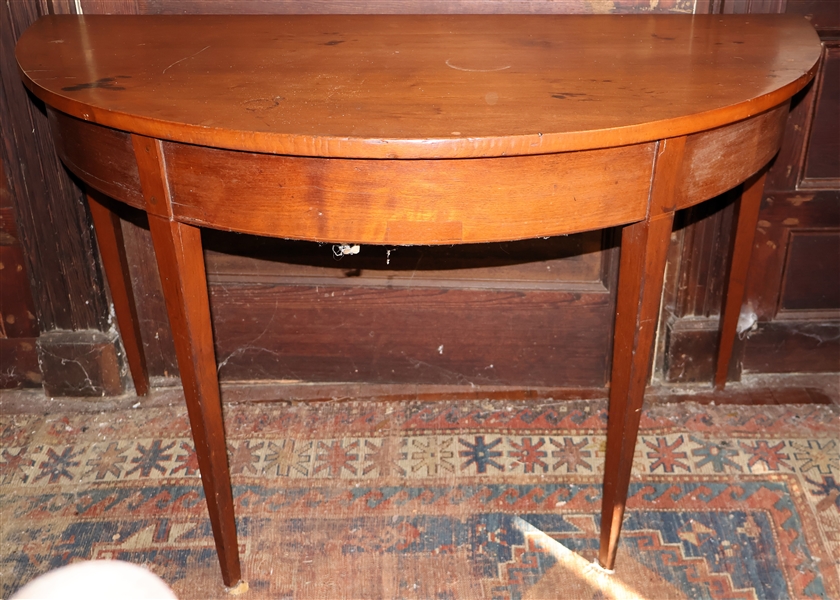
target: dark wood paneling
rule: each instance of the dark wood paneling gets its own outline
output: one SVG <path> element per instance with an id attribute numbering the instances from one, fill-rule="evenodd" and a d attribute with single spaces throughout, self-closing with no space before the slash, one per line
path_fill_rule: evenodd
<path id="1" fill-rule="evenodd" d="M 611 294 L 581 294 L 541 291 L 502 291 L 424 288 L 374 288 L 327 286 L 236 286 L 211 287 L 211 303 L 216 328 L 217 354 L 222 379 L 277 379 L 390 383 L 399 382 L 450 384 L 471 384 L 602 386 L 610 346 Z"/>
<path id="2" fill-rule="evenodd" d="M 25 387 L 40 387 L 42 380 L 36 348 L 37 338 L 0 338 L 0 389 L 7 389 Z"/>
<path id="3" fill-rule="evenodd" d="M 740 188 L 704 203 L 677 213 L 675 221 L 676 238 L 679 251 L 677 272 L 674 281 L 678 285 L 671 309 L 676 317 L 708 317 L 720 313 L 722 293 L 724 285 L 724 275 L 728 259 L 727 251 L 730 244 L 730 232 L 733 221 L 733 202 Z"/>
<path id="4" fill-rule="evenodd" d="M 35 343 L 39 332 L 35 315 L 35 309 L 30 290 L 30 282 L 25 266 L 26 262 L 19 240 L 3 162 L 0 159 L 0 389 L 38 386 L 41 382 Z"/>
<path id="5" fill-rule="evenodd" d="M 149 374 L 171 380 L 179 375 L 172 337 L 162 293 L 161 284 L 154 253 L 151 244 L 151 239 L 145 214 L 124 208 L 122 226 L 127 255 L 130 257 L 129 268 L 141 329 L 141 338 L 143 342 Z"/>
<path id="6" fill-rule="evenodd" d="M 608 232 L 512 243 L 433 248 L 429 247 L 397 248 L 363 246 L 360 254 L 336 260 L 330 245 L 259 238 L 210 231 L 205 232 L 218 356 L 223 380 L 288 378 L 315 381 L 358 381 L 415 382 L 421 367 L 403 357 L 420 334 L 445 346 L 445 356 L 435 355 L 421 381 L 444 382 L 482 377 L 522 385 L 539 380 L 548 385 L 603 385 L 606 380 L 612 321 L 612 296 L 607 285 L 614 281 L 617 254 Z M 164 377 L 177 374 L 170 334 L 159 292 L 159 280 L 147 243 L 148 231 L 141 226 L 124 224 L 129 251 L 135 256 L 131 268 L 151 374 Z M 475 371 L 475 349 L 457 350 L 460 344 L 470 345 L 480 340 L 489 344 L 482 366 L 499 365 L 505 377 Z M 540 290 L 557 295 L 557 311 L 541 310 L 525 319 L 521 311 L 535 308 L 530 295 Z M 385 368 L 369 344 L 371 330 L 376 338 L 394 342 Z M 434 298 L 415 309 L 407 299 L 431 293 Z M 365 302 L 358 302 L 346 288 L 358 289 Z M 359 352 L 357 331 L 364 336 L 366 350 Z M 326 352 L 339 357 L 325 362 L 319 353 Z M 287 370 L 276 354 L 290 356 Z M 520 354 L 530 344 L 539 352 Z M 296 331 L 305 331 L 303 346 Z M 310 347 L 316 339 L 322 350 Z M 476 317 L 463 317 L 476 309 Z M 228 253 L 235 244 L 238 254 Z M 244 237 L 245 256 L 240 254 Z"/>
<path id="7" fill-rule="evenodd" d="M 745 372 L 775 373 L 820 372 L 838 371 L 840 367 L 840 321 L 809 322 L 777 320 L 772 322 L 761 323 L 756 331 L 751 334 L 745 346 L 743 364 Z"/>
<path id="8" fill-rule="evenodd" d="M 840 99 L 840 46 L 840 42 L 834 42 L 825 48 L 818 86 L 814 117 L 806 152 L 804 167 L 804 176 L 801 186 L 811 188 L 834 189 L 840 187 Z"/>
<path id="9" fill-rule="evenodd" d="M 840 229 L 840 192 L 790 192 L 775 192 L 770 195 L 765 195 L 757 229 L 750 274 L 747 286 L 747 302 L 760 321 L 770 321 L 776 318 L 779 309 L 791 232 L 821 230 L 827 233 L 836 235 Z M 835 280 L 838 273 L 821 270 L 817 285 L 824 279 Z M 793 268 L 806 268 L 797 260 Z M 819 261 L 811 256 L 804 259 L 815 263 Z"/>
<path id="10" fill-rule="evenodd" d="M 83 14 L 140 14 L 145 11 L 140 7 L 144 4 L 144 0 L 79 0 Z M 180 4 L 176 1 L 168 3 L 174 5 Z"/>
<path id="11" fill-rule="evenodd" d="M 779 307 L 779 311 L 804 310 L 836 310 L 840 315 L 840 230 L 832 231 L 822 231 L 792 230 L 789 237 L 787 257 Z"/>
<path id="12" fill-rule="evenodd" d="M 29 289 L 30 284 L 24 265 L 25 261 L 23 253 L 19 245 L 0 243 L 0 338 L 36 337 L 38 333 L 38 329 L 33 306 Z M 1 236 L 6 232 L 0 232 Z"/>
<path id="13" fill-rule="evenodd" d="M 720 9 L 714 12 L 720 12 L 724 14 L 772 13 L 781 13 L 785 12 L 785 5 L 787 0 L 719 0 Z"/>
<path id="14" fill-rule="evenodd" d="M 517 288 L 590 292 L 605 292 L 602 269 L 603 232 L 599 231 L 497 244 L 477 244 L 454 246 L 363 246 L 357 255 L 336 256 L 331 245 L 244 235 L 208 230 L 203 232 L 210 282 L 226 285 L 240 283 L 309 284 L 351 286 L 421 287 L 503 289 Z M 235 248 L 236 254 L 227 253 L 229 248 Z"/>
<path id="15" fill-rule="evenodd" d="M 813 80 L 801 91 L 791 99 L 790 111 L 782 141 L 782 145 L 777 155 L 773 160 L 765 182 L 765 192 L 792 190 L 796 188 L 801 178 L 801 174 L 804 150 L 808 132 L 813 115 L 814 101 L 816 86 Z"/>
<path id="16" fill-rule="evenodd" d="M 788 14 L 799 14 L 805 16 L 821 34 L 829 35 L 836 34 L 840 29 L 840 4 L 832 0 L 785 0 L 785 12 Z"/>
<path id="17" fill-rule="evenodd" d="M 7 183 L 4 165 L 0 159 L 0 338 L 22 338 L 37 337 L 38 329 L 24 254 L 19 240 L 19 236 Z M 0 357 L 4 364 L 6 357 Z M 0 371 L 5 370 L 0 364 Z"/>
<path id="18" fill-rule="evenodd" d="M 14 200 L 21 242 L 28 260 L 27 266 L 32 277 L 35 306 L 42 330 L 64 329 L 69 330 L 106 329 L 108 312 L 102 278 L 90 229 L 90 222 L 80 189 L 73 184 L 58 159 L 43 107 L 30 98 L 19 78 L 14 52 L 15 43 L 20 34 L 44 12 L 37 2 L 6 2 L 0 10 L 1 33 L 0 70 L 2 89 L 0 96 L 0 115 L 3 121 L 3 160 L 7 167 L 10 192 Z M 60 8 L 63 3 L 51 1 L 50 6 Z"/>
<path id="19" fill-rule="evenodd" d="M 720 335 L 718 318 L 701 318 L 677 319 L 668 325 L 664 333 L 667 337 L 667 352 L 664 362 L 663 375 L 666 381 L 677 383 L 707 383 L 711 380 L 715 370 L 715 361 Z M 736 361 L 731 361 L 728 376 L 729 381 L 735 380 L 740 376 L 741 364 Z M 733 354 L 739 357 L 742 351 L 743 340 L 736 337 Z"/>

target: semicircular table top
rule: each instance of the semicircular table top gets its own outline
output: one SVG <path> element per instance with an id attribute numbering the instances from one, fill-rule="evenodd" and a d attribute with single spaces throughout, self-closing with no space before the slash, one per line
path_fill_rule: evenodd
<path id="1" fill-rule="evenodd" d="M 160 139 L 265 153 L 354 158 L 443 158 L 530 155 L 626 145 L 688 134 L 741 120 L 780 104 L 806 83 L 813 74 L 820 52 L 815 32 L 805 19 L 780 15 L 711 16 L 549 16 L 543 15 L 417 16 L 214 16 L 53 16 L 41 19 L 22 35 L 16 53 L 23 80 L 33 93 L 52 107 L 81 119 Z M 188 24 L 190 36 L 181 35 Z"/>

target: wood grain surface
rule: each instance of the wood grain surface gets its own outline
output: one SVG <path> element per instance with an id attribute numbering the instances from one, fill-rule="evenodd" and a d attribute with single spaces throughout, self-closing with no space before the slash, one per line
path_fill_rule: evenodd
<path id="1" fill-rule="evenodd" d="M 71 171 L 88 185 L 111 198 L 140 209 L 145 208 L 138 170 L 129 134 L 76 119 L 49 108 L 47 111 L 57 152 L 62 161 Z"/>
<path id="2" fill-rule="evenodd" d="M 706 130 L 756 115 L 785 101 L 811 78 L 820 54 L 816 34 L 804 18 L 777 15 L 719 16 L 386 15 L 252 16 L 93 16 L 46 16 L 21 36 L 15 53 L 26 85 L 48 105 L 79 118 L 153 137 L 224 148 L 295 155 L 370 158 L 485 157 L 548 153 L 632 144 Z"/>
<path id="3" fill-rule="evenodd" d="M 686 137 L 660 141 L 651 185 L 649 219 L 623 227 L 621 235 L 621 248 L 612 367 L 600 534 L 599 562 L 606 570 L 614 568 L 619 537 L 625 509 L 632 464 L 646 384 L 649 380 L 653 345 L 660 302 L 669 240 L 673 226 L 675 191 L 679 185 L 678 174 L 685 155 Z"/>
<path id="4" fill-rule="evenodd" d="M 164 143 L 163 147 L 172 197 L 172 214 L 178 220 L 204 226 L 270 236 L 326 242 L 409 244 L 442 244 L 512 240 L 564 234 L 625 224 L 643 219 L 653 164 L 654 144 L 545 155 L 464 160 L 377 160 L 301 158 L 219 150 L 184 144 Z"/>
<path id="5" fill-rule="evenodd" d="M 676 191 L 677 198 L 676 209 L 686 208 L 730 190 L 763 167 L 778 152 L 788 113 L 788 103 L 784 103 L 776 108 L 746 120 L 687 137 L 685 159 L 681 167 L 680 182 Z M 730 159 L 737 156 L 737 160 Z"/>

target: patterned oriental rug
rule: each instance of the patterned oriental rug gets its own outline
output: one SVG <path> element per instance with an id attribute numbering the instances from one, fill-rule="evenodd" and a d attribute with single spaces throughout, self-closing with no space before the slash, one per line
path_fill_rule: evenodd
<path id="1" fill-rule="evenodd" d="M 605 575 L 591 565 L 597 551 L 606 410 L 603 401 L 543 402 L 462 401 L 385 403 L 351 402 L 226 405 L 226 417 L 243 567 L 251 599 L 520 599 L 565 598 L 727 599 L 840 598 L 840 502 L 837 405 L 750 406 L 651 405 L 644 414 L 615 576 Z M 73 416 L 2 415 L 0 424 L 0 595 L 5 598 L 39 573 L 83 559 L 116 558 L 144 565 L 162 577 L 182 600 L 225 598 L 184 408 L 162 407 Z"/>

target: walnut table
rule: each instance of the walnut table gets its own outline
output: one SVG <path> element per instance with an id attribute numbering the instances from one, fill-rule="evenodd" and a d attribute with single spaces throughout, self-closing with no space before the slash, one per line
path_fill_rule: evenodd
<path id="1" fill-rule="evenodd" d="M 762 191 L 763 169 L 778 150 L 791 98 L 812 79 L 821 49 L 816 35 L 805 19 L 781 16 L 356 16 L 52 16 L 43 18 L 23 34 L 15 51 L 24 83 L 46 106 L 61 160 L 88 188 L 88 199 L 127 357 L 138 395 L 147 392 L 148 381 L 119 223 L 109 204 L 119 201 L 146 212 L 159 268 L 205 492 L 225 584 L 236 585 L 241 575 L 200 231 L 201 227 L 320 242 L 403 245 L 506 241 L 620 226 L 621 246 L 602 513 L 600 563 L 610 570 L 614 564 L 655 330 L 674 213 L 746 182 L 740 200 L 722 326 L 716 385 L 725 383 Z"/>

